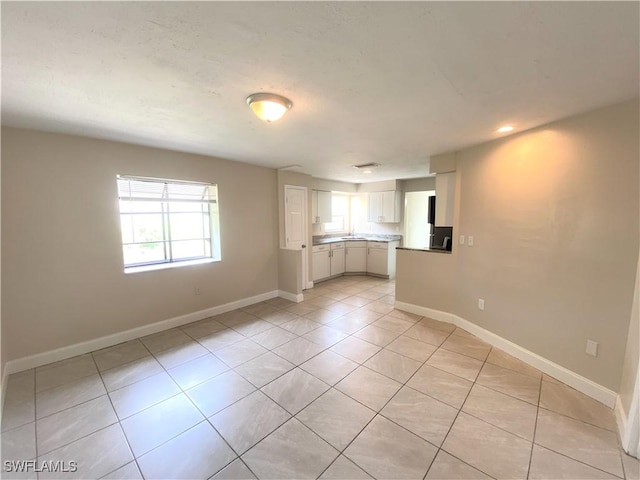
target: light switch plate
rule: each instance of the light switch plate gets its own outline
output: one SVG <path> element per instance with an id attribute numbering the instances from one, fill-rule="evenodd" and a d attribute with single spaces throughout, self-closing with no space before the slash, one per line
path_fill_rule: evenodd
<path id="1" fill-rule="evenodd" d="M 474 244 L 474 237 L 472 236 L 468 236 L 467 238 L 467 242 L 468 246 L 473 246 Z"/>
<path id="2" fill-rule="evenodd" d="M 586 347 L 586 353 L 594 357 L 597 357 L 598 349 L 599 344 L 596 342 L 592 340 L 587 340 Z"/>
<path id="3" fill-rule="evenodd" d="M 459 243 L 460 245 L 464 245 L 465 241 L 465 237 L 464 235 L 460 235 L 459 238 Z"/>
<path id="4" fill-rule="evenodd" d="M 478 299 L 478 306 L 479 310 L 480 310 L 484 311 L 485 307 L 485 300 L 483 299 Z"/>

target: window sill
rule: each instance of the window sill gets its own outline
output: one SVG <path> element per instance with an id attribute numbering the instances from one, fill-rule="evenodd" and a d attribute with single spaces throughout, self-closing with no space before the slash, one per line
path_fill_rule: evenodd
<path id="1" fill-rule="evenodd" d="M 218 262 L 221 260 L 210 258 L 200 259 L 180 262 L 164 263 L 132 267 L 126 267 L 123 273 L 128 274 L 160 270 L 177 268 L 189 266 L 205 264 Z"/>

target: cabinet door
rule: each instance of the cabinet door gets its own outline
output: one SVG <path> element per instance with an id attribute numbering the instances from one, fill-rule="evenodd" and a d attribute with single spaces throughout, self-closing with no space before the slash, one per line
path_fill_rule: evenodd
<path id="1" fill-rule="evenodd" d="M 398 223 L 400 220 L 400 209 L 399 192 L 395 191 L 386 191 L 381 194 L 382 207 L 382 211 L 381 215 L 382 219 L 381 222 L 386 223 Z"/>
<path id="2" fill-rule="evenodd" d="M 331 272 L 330 272 L 332 276 L 337 275 L 343 274 L 345 271 L 345 251 L 344 247 L 339 249 L 333 249 L 331 252 Z"/>
<path id="3" fill-rule="evenodd" d="M 313 266 L 313 281 L 315 281 L 329 277 L 331 274 L 330 267 L 331 265 L 330 260 L 330 250 L 326 250 L 328 251 L 323 251 L 312 254 Z"/>
<path id="4" fill-rule="evenodd" d="M 317 211 L 318 223 L 332 223 L 332 196 L 331 192 L 325 191 L 317 191 Z"/>
<path id="5" fill-rule="evenodd" d="M 382 192 L 374 192 L 368 194 L 368 222 L 379 223 L 382 221 Z"/>
<path id="6" fill-rule="evenodd" d="M 367 264 L 367 272 L 376 274 L 381 275 L 388 275 L 388 250 L 368 247 Z"/>
<path id="7" fill-rule="evenodd" d="M 367 272 L 367 251 L 366 247 L 349 247 L 347 246 L 345 254 L 345 264 L 346 272 Z"/>

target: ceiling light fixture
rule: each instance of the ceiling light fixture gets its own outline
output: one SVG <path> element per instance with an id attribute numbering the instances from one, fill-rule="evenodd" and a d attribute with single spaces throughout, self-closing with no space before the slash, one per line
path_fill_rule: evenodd
<path id="1" fill-rule="evenodd" d="M 507 125 L 497 129 L 497 132 L 500 133 L 505 133 L 510 132 L 514 130 L 514 127 L 509 125 Z"/>
<path id="2" fill-rule="evenodd" d="M 246 102 L 258 118 L 268 123 L 276 121 L 282 117 L 292 106 L 292 102 L 288 99 L 280 95 L 269 93 L 255 93 L 247 97 Z"/>

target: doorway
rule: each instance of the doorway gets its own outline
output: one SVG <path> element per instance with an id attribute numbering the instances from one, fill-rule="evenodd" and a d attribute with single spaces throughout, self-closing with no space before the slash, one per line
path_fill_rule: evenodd
<path id="1" fill-rule="evenodd" d="M 428 249 L 430 242 L 430 236 L 432 232 L 432 227 L 429 221 L 429 197 L 435 195 L 435 191 L 405 192 L 405 206 L 404 217 L 405 221 L 403 246 L 407 248 Z"/>

